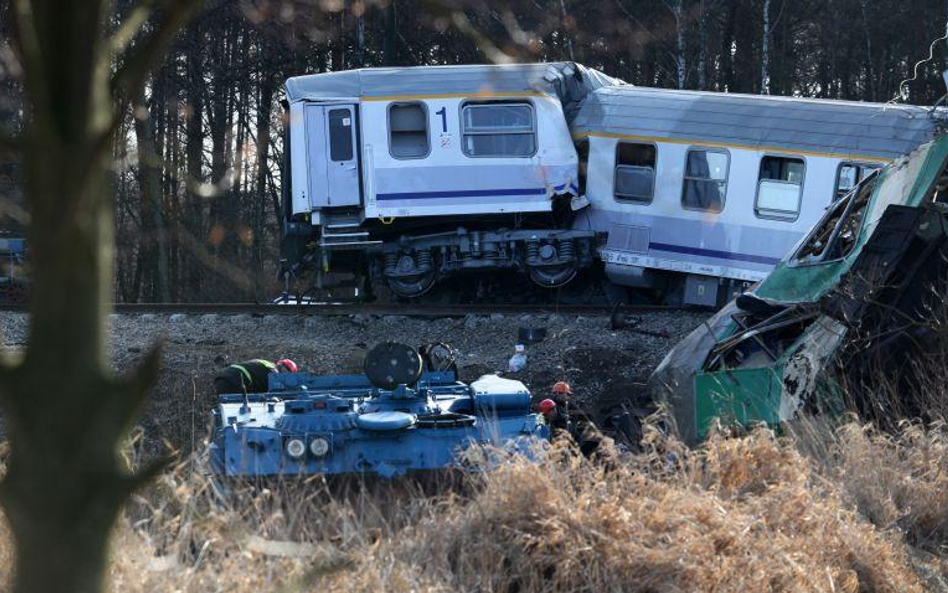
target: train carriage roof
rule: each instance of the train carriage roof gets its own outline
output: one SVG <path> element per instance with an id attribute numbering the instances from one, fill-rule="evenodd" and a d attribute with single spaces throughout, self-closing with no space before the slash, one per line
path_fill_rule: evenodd
<path id="1" fill-rule="evenodd" d="M 436 66 L 385 68 L 370 68 L 293 77 L 286 81 L 287 99 L 291 102 L 303 100 L 321 100 L 337 98 L 406 97 L 440 95 L 465 94 L 541 93 L 556 96 L 565 105 L 575 105 L 591 91 L 604 86 L 624 83 L 602 73 L 571 62 L 533 64 Z"/>
<path id="2" fill-rule="evenodd" d="M 909 152 L 932 137 L 945 120 L 946 110 L 915 106 L 799 98 L 661 89 L 624 85 L 599 88 L 586 98 L 571 125 L 574 135 L 602 135 L 650 141 L 671 140 L 675 142 L 833 155 L 856 160 L 862 158 L 891 159 Z"/>

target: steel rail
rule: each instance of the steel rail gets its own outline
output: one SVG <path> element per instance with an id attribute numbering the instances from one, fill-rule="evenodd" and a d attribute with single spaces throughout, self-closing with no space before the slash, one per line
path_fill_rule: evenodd
<path id="1" fill-rule="evenodd" d="M 375 304 L 333 304 L 289 305 L 246 303 L 118 303 L 113 306 L 114 313 L 127 315 L 144 314 L 169 315 L 174 314 L 197 315 L 248 315 L 255 316 L 278 315 L 309 316 L 349 316 L 356 315 L 417 317 L 426 318 L 464 317 L 468 315 L 482 316 L 495 314 L 512 315 L 537 315 L 608 316 L 612 313 L 612 307 L 601 305 L 567 304 L 483 304 L 449 305 Z M 639 313 L 684 310 L 678 306 L 623 306 L 624 313 Z M 0 305 L 0 311 L 26 312 L 27 307 L 23 305 Z"/>

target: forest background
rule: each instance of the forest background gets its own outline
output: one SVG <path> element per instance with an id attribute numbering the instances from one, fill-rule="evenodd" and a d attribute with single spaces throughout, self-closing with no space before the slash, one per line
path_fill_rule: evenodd
<path id="1" fill-rule="evenodd" d="M 659 87 L 933 105 L 944 95 L 945 43 L 928 44 L 944 33 L 948 6 L 932 0 L 513 0 L 508 2 L 400 0 L 219 0 L 210 2 L 181 33 L 123 119 L 113 150 L 116 164 L 113 176 L 117 236 L 115 293 L 118 302 L 268 301 L 281 290 L 277 280 L 281 211 L 280 188 L 284 164 L 282 84 L 290 76 L 363 67 L 574 60 L 636 85 Z M 0 2 L 0 124 L 17 131 L 23 119 L 18 65 L 8 44 L 9 2 Z M 17 164 L 0 158 L 0 234 L 22 237 L 29 213 L 24 206 Z M 117 1 L 115 22 L 122 20 L 132 3 Z"/>

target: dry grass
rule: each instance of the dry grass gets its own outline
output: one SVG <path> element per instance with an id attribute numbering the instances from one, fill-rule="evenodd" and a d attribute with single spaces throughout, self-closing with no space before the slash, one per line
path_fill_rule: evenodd
<path id="1" fill-rule="evenodd" d="M 658 591 L 925 591 L 912 565 L 918 560 L 906 540 L 936 551 L 945 539 L 948 430 L 908 426 L 899 436 L 884 436 L 853 425 L 835 433 L 816 463 L 802 453 L 793 439 L 776 439 L 764 429 L 742 438 L 714 438 L 703 450 L 687 454 L 674 443 L 656 442 L 650 452 L 633 456 L 612 455 L 603 463 L 590 463 L 558 445 L 541 465 L 520 458 L 456 483 L 422 489 L 415 483 L 329 484 L 317 479 L 234 486 L 225 497 L 189 463 L 174 470 L 130 505 L 115 535 L 110 579 L 114 591 Z M 0 568 L 8 579 L 12 546 L 5 531 L 0 538 Z"/>
<path id="2" fill-rule="evenodd" d="M 900 431 L 894 435 L 880 431 L 868 425 L 848 424 L 837 433 L 836 456 L 827 460 L 822 471 L 839 484 L 846 495 L 867 519 L 879 526 L 901 532 L 912 545 L 941 554 L 948 545 L 948 429 L 942 421 L 929 426 L 913 423 L 904 423 Z"/>

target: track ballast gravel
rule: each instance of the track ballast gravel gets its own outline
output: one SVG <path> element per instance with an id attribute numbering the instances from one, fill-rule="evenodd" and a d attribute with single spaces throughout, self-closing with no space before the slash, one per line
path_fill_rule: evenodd
<path id="1" fill-rule="evenodd" d="M 440 341 L 451 344 L 458 352 L 458 366 L 462 380 L 472 380 L 485 373 L 498 372 L 525 382 L 537 399 L 543 398 L 555 381 L 569 380 L 580 403 L 595 413 L 641 395 L 644 380 L 670 348 L 709 315 L 702 311 L 648 311 L 635 316 L 639 321 L 633 330 L 610 330 L 608 318 L 571 315 L 469 315 L 464 318 L 419 319 L 400 316 L 363 315 L 298 317 L 294 316 L 115 314 L 110 317 L 112 336 L 112 360 L 118 371 L 133 368 L 153 343 L 160 340 L 164 345 L 163 367 L 157 384 L 140 424 L 144 431 L 146 453 L 158 452 L 165 441 L 184 452 L 201 443 L 207 435 L 210 412 L 215 401 L 212 382 L 218 371 L 228 364 L 254 358 L 292 358 L 304 370 L 316 373 L 359 372 L 365 351 L 380 342 L 392 340 L 414 345 Z M 527 347 L 528 365 L 520 374 L 505 373 L 521 327 L 547 328 L 545 341 Z M 7 348 L 21 349 L 26 343 L 27 317 L 24 313 L 0 312 L 0 331 Z"/>

